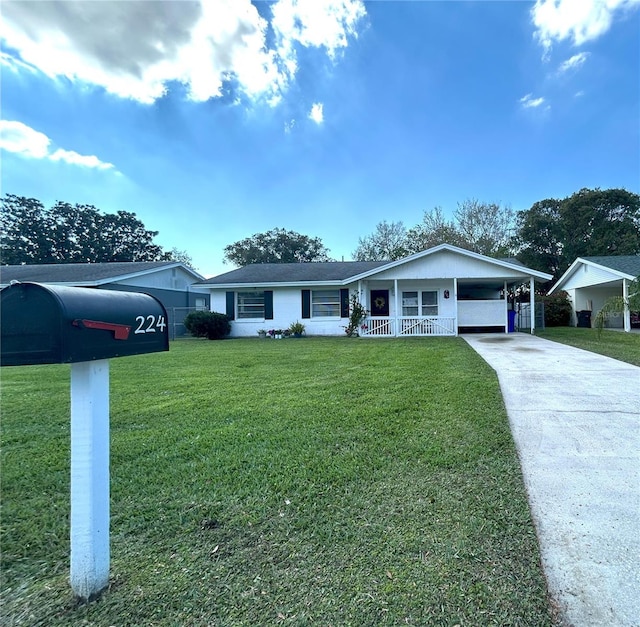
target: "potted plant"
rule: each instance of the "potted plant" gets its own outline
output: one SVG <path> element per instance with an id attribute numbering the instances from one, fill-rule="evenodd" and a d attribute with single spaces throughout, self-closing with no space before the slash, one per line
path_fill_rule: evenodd
<path id="1" fill-rule="evenodd" d="M 305 332 L 305 325 L 297 320 L 296 322 L 291 324 L 289 328 L 289 332 L 295 337 L 298 338 L 302 337 Z"/>
<path id="2" fill-rule="evenodd" d="M 265 339 L 267 335 L 267 331 L 264 329 L 260 329 L 256 332 L 258 333 L 260 339 Z"/>

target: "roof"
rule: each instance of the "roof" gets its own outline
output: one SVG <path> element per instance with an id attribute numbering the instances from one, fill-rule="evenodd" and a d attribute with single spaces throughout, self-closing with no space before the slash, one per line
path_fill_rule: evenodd
<path id="1" fill-rule="evenodd" d="M 627 256 L 600 256 L 578 257 L 552 287 L 549 291 L 550 294 L 557 290 L 561 290 L 566 282 L 576 271 L 582 265 L 586 265 L 597 266 L 605 269 L 621 279 L 625 279 L 633 280 L 640 275 L 640 255 L 629 255 Z"/>
<path id="2" fill-rule="evenodd" d="M 283 282 L 292 283 L 343 281 L 353 276 L 387 265 L 389 261 L 372 261 L 364 262 L 353 261 L 349 262 L 328 262 L 252 264 L 211 278 L 198 284 L 201 285 L 216 285 L 278 283 Z"/>
<path id="3" fill-rule="evenodd" d="M 151 273 L 158 270 L 175 267 L 180 267 L 193 276 L 195 281 L 204 278 L 187 266 L 179 262 L 169 261 L 159 261 L 157 262 L 120 262 L 96 263 L 41 264 L 8 266 L 0 266 L 0 282 L 5 285 L 13 281 L 26 281 L 44 283 L 53 283 L 78 285 L 99 285 Z"/>
<path id="4" fill-rule="evenodd" d="M 631 255 L 627 256 L 597 256 L 581 257 L 580 259 L 629 275 L 634 278 L 640 275 L 640 255 Z"/>
<path id="5" fill-rule="evenodd" d="M 552 276 L 526 267 L 514 259 L 495 259 L 447 244 L 442 244 L 432 248 L 395 261 L 329 262 L 251 264 L 195 284 L 199 286 L 219 287 L 268 285 L 281 284 L 293 285 L 338 283 L 345 284 L 372 276 L 383 270 L 389 270 L 411 261 L 437 253 L 444 250 L 492 263 L 507 269 L 515 270 L 519 273 L 526 272 L 539 279 L 550 280 Z"/>

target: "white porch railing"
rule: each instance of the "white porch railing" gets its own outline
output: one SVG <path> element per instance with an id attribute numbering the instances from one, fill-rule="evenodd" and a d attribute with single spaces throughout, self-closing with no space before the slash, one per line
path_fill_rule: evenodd
<path id="1" fill-rule="evenodd" d="M 399 327 L 398 335 L 403 336 L 446 336 L 455 335 L 455 318 L 451 317 L 402 317 L 398 319 Z"/>
<path id="2" fill-rule="evenodd" d="M 378 337 L 413 336 L 455 336 L 455 318 L 451 317 L 435 317 L 401 317 L 397 318 L 389 317 L 374 317 L 366 319 L 360 334 L 369 337 L 373 336 Z"/>

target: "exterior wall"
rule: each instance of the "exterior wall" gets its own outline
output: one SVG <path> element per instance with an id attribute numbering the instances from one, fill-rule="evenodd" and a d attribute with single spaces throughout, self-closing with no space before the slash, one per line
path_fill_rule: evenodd
<path id="1" fill-rule="evenodd" d="M 492 300 L 462 300 L 458 301 L 458 326 L 463 327 L 505 326 L 508 324 L 507 317 L 507 303 L 504 299 L 500 300 L 490 299 Z"/>
<path id="2" fill-rule="evenodd" d="M 409 279 L 442 278 L 502 278 L 508 275 L 509 280 L 520 278 L 527 280 L 530 276 L 524 272 L 520 273 L 513 269 L 507 269 L 484 260 L 468 257 L 459 253 L 444 250 L 438 253 L 420 258 L 388 270 L 376 275 L 376 279 Z"/>
<path id="3" fill-rule="evenodd" d="M 621 281 L 620 276 L 605 269 L 595 267 L 585 264 L 580 264 L 565 283 L 563 289 L 568 292 L 575 289 L 606 283 L 613 281 Z"/>
<path id="4" fill-rule="evenodd" d="M 199 279 L 180 267 L 160 269 L 140 276 L 127 278 L 117 282 L 116 284 L 146 288 L 154 288 L 168 290 L 173 290 L 186 291 L 188 287 L 194 283 Z"/>
<path id="5" fill-rule="evenodd" d="M 302 318 L 302 288 L 287 288 L 273 288 L 273 319 L 236 319 L 231 322 L 231 332 L 230 337 L 257 337 L 257 332 L 262 329 L 267 331 L 271 329 L 287 329 L 294 322 L 299 321 L 305 325 L 305 334 L 310 335 L 323 335 L 332 336 L 344 334 L 344 328 L 348 323 L 347 318 L 334 317 Z M 226 290 L 211 290 L 211 310 L 223 313 L 226 311 Z M 335 288 L 323 287 L 318 289 L 345 289 L 341 286 L 335 286 Z"/>
<path id="6" fill-rule="evenodd" d="M 431 280 L 422 279 L 398 281 L 398 293 L 396 298 L 394 281 L 384 281 L 370 280 L 361 282 L 362 292 L 359 298 L 368 311 L 370 304 L 370 290 L 388 289 L 390 302 L 390 317 L 402 316 L 402 291 L 415 291 L 438 290 L 438 315 L 442 317 L 456 317 L 456 303 L 454 287 L 454 281 L 445 279 Z M 443 297 L 446 289 L 449 293 L 449 298 Z M 350 286 L 350 291 L 355 291 L 357 285 Z"/>
<path id="7" fill-rule="evenodd" d="M 592 311 L 592 325 L 596 315 L 604 305 L 604 304 L 610 297 L 622 296 L 622 280 L 619 286 L 601 286 L 585 287 L 566 290 L 572 303 L 573 315 L 572 325 L 577 325 L 577 311 L 587 310 Z M 623 328 L 624 324 L 624 319 L 622 314 L 610 316 L 606 323 L 606 327 L 617 328 Z"/>
<path id="8" fill-rule="evenodd" d="M 140 286 L 138 285 L 119 283 L 99 285 L 99 289 L 105 289 L 119 291 L 126 291 L 144 293 L 149 294 L 159 299 L 167 309 L 178 307 L 196 307 L 196 299 L 205 299 L 205 307 L 209 308 L 209 294 L 205 292 L 193 292 L 185 290 L 181 291 L 166 289 L 161 289 L 146 285 Z"/>

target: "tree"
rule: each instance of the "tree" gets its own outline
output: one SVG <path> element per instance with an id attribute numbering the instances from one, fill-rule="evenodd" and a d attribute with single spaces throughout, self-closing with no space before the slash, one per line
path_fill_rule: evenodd
<path id="1" fill-rule="evenodd" d="M 377 225 L 374 233 L 359 239 L 357 248 L 353 253 L 354 260 L 359 261 L 371 261 L 394 260 L 402 258 L 408 254 L 407 245 L 407 231 L 401 221 L 389 223 L 384 221 Z"/>
<path id="2" fill-rule="evenodd" d="M 8 194 L 2 200 L 2 213 L 0 217 L 0 244 L 3 263 L 13 265 L 23 264 L 135 261 L 157 261 L 165 258 L 162 248 L 151 241 L 159 232 L 147 230 L 142 222 L 137 219 L 135 213 L 119 211 L 115 214 L 102 214 L 93 205 L 71 204 L 59 201 L 49 210 L 45 209 L 42 203 L 35 199 Z"/>
<path id="3" fill-rule="evenodd" d="M 459 204 L 454 216 L 460 239 L 464 247 L 487 256 L 498 257 L 508 257 L 511 253 L 511 243 L 515 220 L 514 211 L 508 206 L 503 207 L 499 204 L 493 203 L 484 203 L 474 199 L 469 199 Z"/>
<path id="4" fill-rule="evenodd" d="M 407 248 L 410 253 L 414 253 L 434 247 L 444 243 L 459 246 L 463 244 L 459 231 L 453 221 L 447 221 L 444 217 L 443 211 L 441 207 L 435 207 L 432 211 L 425 210 L 422 221 L 407 232 Z"/>
<path id="5" fill-rule="evenodd" d="M 172 261 L 181 263 L 195 270 L 195 267 L 193 261 L 190 255 L 185 251 L 180 250 L 175 247 L 168 252 L 163 255 L 163 259 L 168 261 Z"/>
<path id="6" fill-rule="evenodd" d="M 280 228 L 276 228 L 268 232 L 255 234 L 249 237 L 224 247 L 224 259 L 240 267 L 256 263 L 296 263 L 329 261 L 328 252 L 319 238 L 314 238 Z"/>
<path id="7" fill-rule="evenodd" d="M 516 241 L 520 248 L 518 255 L 525 264 L 552 274 L 557 279 L 577 257 L 604 255 L 627 255 L 640 254 L 640 196 L 622 189 L 594 190 L 584 188 L 564 200 L 548 199 L 535 203 L 529 210 L 518 213 Z"/>

